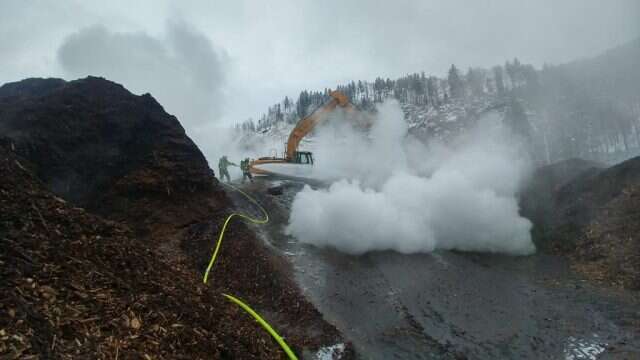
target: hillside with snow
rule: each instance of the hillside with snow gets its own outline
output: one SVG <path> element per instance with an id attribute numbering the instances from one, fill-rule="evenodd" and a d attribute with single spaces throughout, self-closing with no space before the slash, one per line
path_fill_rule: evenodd
<path id="1" fill-rule="evenodd" d="M 480 118 L 490 113 L 498 116 L 510 130 L 528 144 L 531 154 L 537 163 L 545 164 L 576 157 L 610 163 L 615 163 L 640 154 L 640 83 L 631 81 L 640 63 L 640 39 L 604 53 L 596 57 L 556 66 L 549 66 L 539 69 L 515 59 L 489 69 L 471 68 L 464 73 L 453 64 L 446 77 L 427 76 L 424 72 L 412 74 L 394 80 L 378 78 L 373 81 L 353 81 L 345 85 L 337 85 L 335 89 L 347 95 L 355 106 L 362 111 L 375 113 L 378 105 L 388 99 L 394 99 L 399 102 L 411 133 L 427 143 L 433 140 L 446 141 L 473 127 Z M 251 148 L 261 148 L 260 154 L 282 154 L 288 135 L 299 119 L 303 118 L 327 101 L 330 89 L 319 91 L 303 90 L 296 101 L 288 97 L 272 106 L 255 121 L 251 118 L 236 126 L 240 143 Z M 616 68 L 616 77 L 606 76 L 611 68 Z M 630 73 L 629 77 L 621 79 L 620 73 Z M 312 135 L 301 146 L 309 145 Z"/>

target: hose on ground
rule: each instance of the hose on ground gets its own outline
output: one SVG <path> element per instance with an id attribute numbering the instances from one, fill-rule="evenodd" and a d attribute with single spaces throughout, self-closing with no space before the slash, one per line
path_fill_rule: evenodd
<path id="1" fill-rule="evenodd" d="M 227 217 L 223 225 L 219 235 L 212 255 L 203 277 L 203 282 L 206 284 L 220 249 L 225 232 L 230 221 L 235 215 L 255 224 L 265 224 L 270 220 L 267 211 L 254 199 L 242 190 L 231 185 L 221 182 L 221 183 L 242 194 L 248 200 L 260 209 L 264 216 L 264 219 L 257 219 L 245 214 L 234 212 Z M 222 295 L 227 299 L 240 307 L 249 314 L 270 334 L 283 350 L 290 360 L 298 360 L 296 356 L 281 336 L 269 325 L 267 321 L 263 318 L 248 305 L 239 299 L 231 295 L 222 293 Z"/>
<path id="2" fill-rule="evenodd" d="M 238 192 L 244 195 L 244 197 L 260 209 L 264 216 L 264 219 L 257 219 L 253 218 L 248 215 L 240 213 L 233 213 L 229 215 L 226 219 L 220 232 L 212 255 L 207 267 L 202 281 L 206 284 L 210 273 L 216 260 L 219 251 L 228 225 L 231 219 L 235 216 L 237 216 L 255 224 L 264 224 L 268 223 L 269 219 L 267 211 L 255 200 L 243 191 L 231 185 L 220 182 L 220 183 L 225 185 Z"/>
<path id="3" fill-rule="evenodd" d="M 286 343 L 282 337 L 257 313 L 245 303 L 237 298 L 227 294 L 221 294 L 229 300 L 239 306 L 253 317 L 277 342 L 288 356 L 290 360 L 297 360 L 296 356 Z"/>

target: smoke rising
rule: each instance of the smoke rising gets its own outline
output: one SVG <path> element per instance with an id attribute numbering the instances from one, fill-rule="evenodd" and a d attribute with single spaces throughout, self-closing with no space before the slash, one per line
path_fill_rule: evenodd
<path id="1" fill-rule="evenodd" d="M 223 104 L 223 90 L 226 68 L 225 54 L 216 51 L 205 35 L 181 21 L 167 24 L 166 33 L 163 37 L 154 37 L 142 32 L 132 32 L 120 33 L 112 32 L 103 26 L 95 26 L 83 29 L 67 37 L 58 50 L 58 60 L 67 74 L 73 77 L 83 77 L 89 75 L 103 76 L 109 79 L 123 84 L 132 91 L 138 93 L 149 92 L 165 106 L 167 111 L 176 115 L 186 127 L 191 128 L 216 119 L 220 116 Z"/>
<path id="2" fill-rule="evenodd" d="M 519 215 L 516 194 L 529 170 L 529 162 L 495 116 L 486 118 L 475 128 L 453 142 L 427 147 L 407 135 L 407 126 L 398 104 L 389 102 L 382 105 L 368 136 L 350 130 L 341 123 L 338 130 L 330 126 L 319 131 L 314 150 L 316 157 L 316 176 L 334 181 L 328 188 L 315 190 L 307 186 L 295 198 L 286 232 L 303 242 L 355 254 L 378 250 L 394 250 L 402 253 L 429 252 L 438 249 L 453 249 L 467 251 L 496 252 L 521 255 L 533 253 L 535 249 L 530 236 L 531 223 Z"/>

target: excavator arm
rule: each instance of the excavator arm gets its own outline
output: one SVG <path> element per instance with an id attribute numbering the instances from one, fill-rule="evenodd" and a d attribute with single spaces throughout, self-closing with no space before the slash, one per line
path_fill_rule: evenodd
<path id="1" fill-rule="evenodd" d="M 344 108 L 349 111 L 354 109 L 350 103 L 347 96 L 338 91 L 332 91 L 330 94 L 331 99 L 322 106 L 317 109 L 311 114 L 300 121 L 292 131 L 289 136 L 285 156 L 288 161 L 292 161 L 295 157 L 298 146 L 302 139 L 318 125 L 326 119 L 328 114 L 338 107 Z"/>
<path id="2" fill-rule="evenodd" d="M 314 164 L 311 152 L 298 152 L 298 147 L 302 139 L 318 125 L 329 118 L 327 115 L 339 107 L 351 112 L 356 109 L 350 103 L 347 96 L 337 91 L 330 92 L 330 99 L 324 104 L 318 108 L 308 116 L 299 121 L 290 134 L 286 146 L 286 151 L 283 158 L 271 157 L 262 157 L 250 162 L 249 167 L 249 171 L 255 175 L 262 175 L 293 176 L 299 178 L 305 177 L 298 174 L 291 175 L 291 166 L 280 167 L 281 165 L 292 164 Z M 366 125 L 367 121 L 363 123 Z"/>

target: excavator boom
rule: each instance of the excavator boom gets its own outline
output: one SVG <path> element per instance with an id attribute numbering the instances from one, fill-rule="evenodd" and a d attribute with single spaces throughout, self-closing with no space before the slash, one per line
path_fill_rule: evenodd
<path id="1" fill-rule="evenodd" d="M 330 92 L 330 99 L 324 104 L 309 115 L 298 122 L 296 126 L 290 134 L 286 146 L 286 151 L 283 158 L 274 157 L 262 157 L 250 162 L 249 167 L 249 171 L 255 175 L 282 176 L 287 172 L 289 173 L 288 177 L 304 178 L 304 174 L 298 174 L 297 171 L 304 172 L 305 169 L 297 167 L 299 165 L 313 165 L 313 157 L 311 152 L 305 151 L 298 151 L 298 147 L 302 139 L 318 125 L 327 119 L 327 115 L 339 107 L 351 112 L 355 109 L 350 103 L 347 96 L 337 91 Z"/>
<path id="2" fill-rule="evenodd" d="M 296 155 L 297 149 L 301 140 L 319 124 L 325 120 L 328 114 L 335 110 L 338 106 L 347 110 L 348 111 L 353 110 L 353 106 L 350 103 L 347 96 L 337 90 L 330 93 L 331 99 L 322 106 L 317 109 L 311 114 L 300 121 L 292 131 L 289 136 L 285 156 L 288 161 L 292 161 Z"/>

